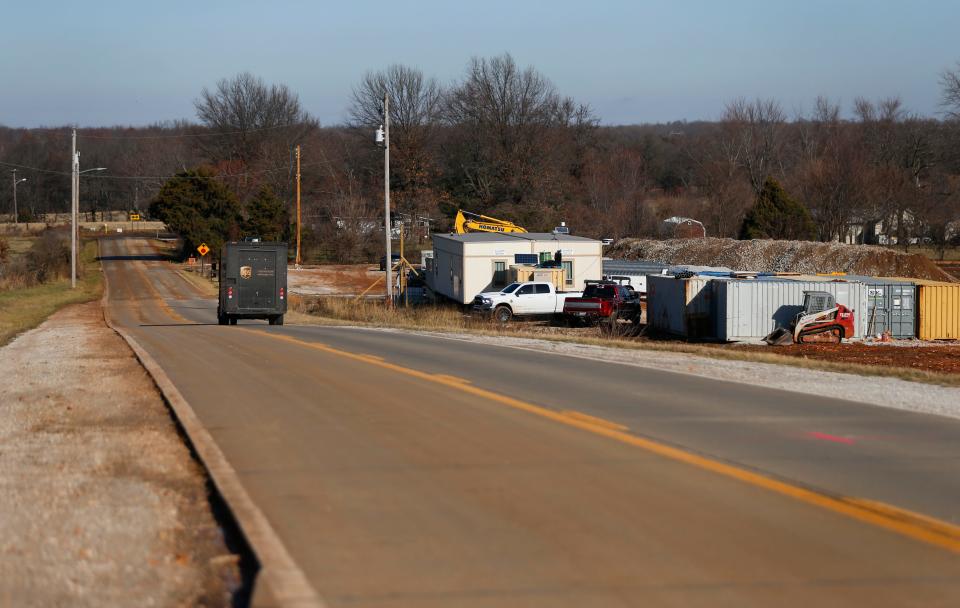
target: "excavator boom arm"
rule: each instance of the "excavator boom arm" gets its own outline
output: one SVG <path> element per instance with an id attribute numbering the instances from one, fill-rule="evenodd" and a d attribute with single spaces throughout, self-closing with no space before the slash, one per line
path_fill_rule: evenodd
<path id="1" fill-rule="evenodd" d="M 527 233 L 526 229 L 511 222 L 487 216 L 465 212 L 459 209 L 455 221 L 455 230 L 457 234 L 463 234 L 476 231 L 482 232 L 505 233 Z"/>

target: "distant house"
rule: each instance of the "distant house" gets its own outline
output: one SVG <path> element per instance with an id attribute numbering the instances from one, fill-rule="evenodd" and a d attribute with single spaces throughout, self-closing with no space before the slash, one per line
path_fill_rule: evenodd
<path id="1" fill-rule="evenodd" d="M 855 216 L 848 221 L 844 235 L 840 240 L 845 243 L 850 244 L 898 245 L 898 225 L 900 220 L 895 214 L 889 217 L 873 218 L 867 219 Z M 915 215 L 909 210 L 903 212 L 902 220 L 911 245 L 919 242 L 918 238 L 912 234 L 915 220 Z"/>
<path id="2" fill-rule="evenodd" d="M 676 216 L 665 219 L 661 222 L 659 231 L 662 238 L 704 238 L 706 235 L 705 227 L 701 222 L 690 218 Z"/>

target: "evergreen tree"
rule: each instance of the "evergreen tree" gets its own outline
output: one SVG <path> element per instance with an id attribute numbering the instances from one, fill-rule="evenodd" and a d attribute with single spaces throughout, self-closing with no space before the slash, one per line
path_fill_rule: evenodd
<path id="1" fill-rule="evenodd" d="M 272 189 L 267 185 L 262 185 L 257 194 L 247 205 L 247 219 L 244 226 L 246 235 L 259 237 L 265 241 L 286 241 L 289 236 L 289 220 L 287 207 L 280 199 L 276 197 Z"/>
<path id="2" fill-rule="evenodd" d="M 808 240 L 814 237 L 815 227 L 809 211 L 803 204 L 793 199 L 773 177 L 767 177 L 753 207 L 749 211 L 744 220 L 740 232 L 739 239 L 758 239 L 763 238 L 783 240 Z"/>
<path id="3" fill-rule="evenodd" d="M 216 174 L 208 168 L 199 168 L 179 173 L 166 182 L 150 205 L 151 216 L 164 222 L 170 230 L 180 235 L 184 242 L 183 255 L 192 255 L 199 243 L 206 243 L 216 256 L 226 241 L 238 238 L 240 232 L 241 208 L 234 194 L 216 178 Z"/>

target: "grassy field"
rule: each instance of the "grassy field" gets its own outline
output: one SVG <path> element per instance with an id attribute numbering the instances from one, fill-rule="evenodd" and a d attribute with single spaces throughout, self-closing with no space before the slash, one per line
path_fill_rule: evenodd
<path id="1" fill-rule="evenodd" d="M 100 297 L 102 293 L 102 276 L 97 259 L 97 241 L 90 240 L 83 243 L 81 259 L 83 266 L 82 276 L 78 280 L 77 289 L 71 289 L 69 279 L 62 279 L 48 283 L 31 287 L 0 291 L 0 346 L 7 343 L 17 335 L 42 323 L 47 317 L 66 305 L 91 301 Z"/>
<path id="2" fill-rule="evenodd" d="M 30 248 L 33 243 L 36 239 L 36 237 L 17 236 L 10 236 L 5 237 L 10 247 L 10 252 L 12 260 L 15 260 L 19 257 L 23 256 Z"/>

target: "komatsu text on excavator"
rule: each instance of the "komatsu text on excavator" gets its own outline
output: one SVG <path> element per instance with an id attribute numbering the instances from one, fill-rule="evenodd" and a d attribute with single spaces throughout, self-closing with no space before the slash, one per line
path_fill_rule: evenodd
<path id="1" fill-rule="evenodd" d="M 527 233 L 526 229 L 509 221 L 458 210 L 455 220 L 455 230 L 456 234 L 464 234 L 470 232 L 516 233 Z"/>

